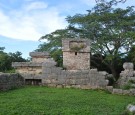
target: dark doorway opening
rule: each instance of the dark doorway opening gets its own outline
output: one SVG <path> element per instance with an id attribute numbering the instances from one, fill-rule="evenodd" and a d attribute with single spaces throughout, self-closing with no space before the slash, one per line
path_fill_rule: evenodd
<path id="1" fill-rule="evenodd" d="M 25 84 L 28 85 L 41 85 L 42 81 L 41 79 L 25 79 Z"/>

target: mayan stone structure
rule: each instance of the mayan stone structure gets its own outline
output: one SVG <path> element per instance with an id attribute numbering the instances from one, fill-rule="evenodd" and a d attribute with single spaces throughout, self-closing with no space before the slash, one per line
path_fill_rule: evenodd
<path id="1" fill-rule="evenodd" d="M 67 40 L 62 40 L 63 50 L 62 48 L 63 54 L 63 66 L 68 70 L 89 70 L 90 68 L 90 41 L 86 39 L 65 39 Z"/>
<path id="2" fill-rule="evenodd" d="M 41 74 L 42 72 L 42 63 L 48 58 L 50 58 L 50 56 L 48 52 L 30 52 L 30 56 L 32 57 L 32 61 L 30 62 L 13 62 L 12 65 L 15 69 L 16 67 L 16 72 L 18 73 L 25 74 L 23 73 L 28 74 Z"/>
<path id="3" fill-rule="evenodd" d="M 41 76 L 42 72 L 42 63 L 46 61 L 46 59 L 50 58 L 50 54 L 47 52 L 30 52 L 29 56 L 30 55 L 32 57 L 32 61 L 30 62 L 13 62 L 12 65 L 15 69 L 16 67 L 16 73 L 19 73 L 24 77 L 26 85 L 27 84 L 37 84 L 41 83 L 41 78 L 42 80 Z"/>
<path id="4" fill-rule="evenodd" d="M 25 84 L 41 85 L 59 87 L 72 87 L 85 89 L 98 88 L 105 88 L 108 84 L 109 81 L 106 79 L 108 74 L 107 72 L 103 71 L 97 71 L 97 69 L 90 69 L 90 42 L 89 40 L 81 39 L 64 39 L 66 40 L 62 40 L 63 49 L 62 47 L 63 55 L 63 63 L 65 70 L 64 69 L 60 67 L 56 67 L 56 63 L 50 56 L 47 52 L 34 52 L 30 53 L 31 58 L 32 56 L 32 61 L 30 62 L 15 62 L 13 63 L 13 67 L 15 67 L 17 72 L 21 74 L 25 80 Z"/>

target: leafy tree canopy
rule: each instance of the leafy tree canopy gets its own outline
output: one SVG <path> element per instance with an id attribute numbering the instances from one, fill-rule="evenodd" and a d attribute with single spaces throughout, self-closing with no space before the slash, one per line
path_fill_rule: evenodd
<path id="1" fill-rule="evenodd" d="M 125 2 L 125 0 L 119 0 L 121 1 L 116 0 L 112 0 L 108 2 L 105 0 L 97 0 L 97 5 L 96 3 L 95 7 L 90 10 L 86 10 L 89 12 L 86 14 L 77 14 L 73 16 L 69 16 L 65 19 L 67 20 L 69 24 L 67 28 L 66 29 L 56 30 L 56 31 L 41 37 L 41 39 L 45 39 L 49 42 L 40 45 L 38 50 L 44 50 L 48 51 L 57 50 L 61 48 L 61 39 L 68 38 L 83 38 L 90 39 L 91 41 L 91 54 L 93 55 L 97 54 L 96 55 L 92 60 L 97 59 L 103 64 L 107 66 L 110 70 L 115 78 L 116 80 L 118 77 L 117 67 L 122 64 L 120 60 L 129 52 L 131 48 L 135 43 L 135 13 L 134 8 L 133 6 L 125 8 L 125 9 L 118 8 L 114 8 L 113 5 L 115 5 L 119 3 L 120 2 Z"/>
<path id="2" fill-rule="evenodd" d="M 4 49 L 4 47 L 0 47 L 0 72 L 7 72 L 13 69 L 11 65 L 12 65 L 12 62 L 21 62 L 28 61 L 26 59 L 22 58 L 22 53 L 18 51 L 14 53 L 8 53 L 4 52 L 5 47 Z"/>

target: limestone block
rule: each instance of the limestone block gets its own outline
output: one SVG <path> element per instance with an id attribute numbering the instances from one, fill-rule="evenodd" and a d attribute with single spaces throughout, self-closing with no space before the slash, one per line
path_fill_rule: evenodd
<path id="1" fill-rule="evenodd" d="M 42 63 L 40 63 L 32 62 L 28 64 L 28 66 L 33 67 L 42 67 Z"/>
<path id="2" fill-rule="evenodd" d="M 90 69 L 90 74 L 94 74 L 98 72 L 97 69 Z"/>
<path id="3" fill-rule="evenodd" d="M 106 86 L 106 89 L 110 92 L 114 91 L 113 90 L 113 86 Z"/>
<path id="4" fill-rule="evenodd" d="M 51 74 L 51 68 L 47 68 L 43 71 L 42 69 L 42 73 L 45 74 Z"/>
<path id="5" fill-rule="evenodd" d="M 17 62 L 12 62 L 12 67 L 20 67 L 21 65 L 21 63 Z"/>
<path id="6" fill-rule="evenodd" d="M 62 70 L 60 68 L 54 67 L 52 68 L 51 69 L 51 73 L 56 73 L 54 74 L 60 75 Z"/>
<path id="7" fill-rule="evenodd" d="M 84 85 L 88 84 L 88 79 L 81 79 L 81 84 L 79 85 Z"/>
<path id="8" fill-rule="evenodd" d="M 58 85 L 54 84 L 48 84 L 49 87 L 56 87 Z"/>
<path id="9" fill-rule="evenodd" d="M 64 86 L 60 85 L 55 86 L 58 88 L 64 88 L 62 87 Z"/>
<path id="10" fill-rule="evenodd" d="M 133 70 L 134 66 L 133 63 L 129 62 L 125 62 L 123 65 L 123 68 L 126 70 Z"/>
<path id="11" fill-rule="evenodd" d="M 101 80 L 97 82 L 97 85 L 104 88 L 108 85 L 109 81 L 107 80 Z"/>
<path id="12" fill-rule="evenodd" d="M 123 95 L 129 95 L 130 94 L 130 90 L 123 90 L 122 93 L 123 91 Z"/>
<path id="13" fill-rule="evenodd" d="M 92 86 L 86 85 L 81 85 L 80 88 L 83 89 L 92 89 Z"/>
<path id="14" fill-rule="evenodd" d="M 71 88 L 73 86 L 67 85 L 66 84 L 65 88 Z"/>
<path id="15" fill-rule="evenodd" d="M 130 93 L 131 95 L 135 95 L 135 89 L 130 89 Z"/>
<path id="16" fill-rule="evenodd" d="M 122 89 L 113 89 L 113 92 L 111 93 L 116 94 L 122 94 L 123 93 Z"/>
<path id="17" fill-rule="evenodd" d="M 42 75 L 37 74 L 33 76 L 33 79 L 42 79 Z"/>
<path id="18" fill-rule="evenodd" d="M 105 71 L 99 71 L 99 74 L 103 76 L 105 76 L 109 74 Z"/>
<path id="19" fill-rule="evenodd" d="M 28 54 L 32 57 L 50 57 L 50 54 L 47 52 L 31 52 Z"/>
<path id="20" fill-rule="evenodd" d="M 101 75 L 97 75 L 97 79 L 101 80 L 105 80 L 106 78 L 106 76 Z"/>
<path id="21" fill-rule="evenodd" d="M 76 85 L 81 85 L 82 82 L 81 79 L 76 79 L 75 82 Z"/>
<path id="22" fill-rule="evenodd" d="M 77 88 L 81 88 L 81 85 L 73 85 L 70 87 Z"/>
<path id="23" fill-rule="evenodd" d="M 46 79 L 45 81 L 45 78 L 42 82 L 46 84 L 50 84 L 51 82 L 51 80 L 50 79 Z"/>

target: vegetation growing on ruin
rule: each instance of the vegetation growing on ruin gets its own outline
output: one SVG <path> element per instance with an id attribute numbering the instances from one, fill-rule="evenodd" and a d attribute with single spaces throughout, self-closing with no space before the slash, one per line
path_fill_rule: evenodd
<path id="1" fill-rule="evenodd" d="M 132 96 L 113 95 L 100 90 L 91 90 L 71 89 L 64 89 L 41 87 L 33 86 L 29 86 L 31 87 L 27 87 L 20 89 L 13 90 L 6 92 L 1 92 L 0 95 L 0 115 L 51 115 L 71 115 L 75 114 L 80 115 L 121 115 L 125 109 L 126 106 L 130 103 L 135 102 L 135 98 Z"/>

